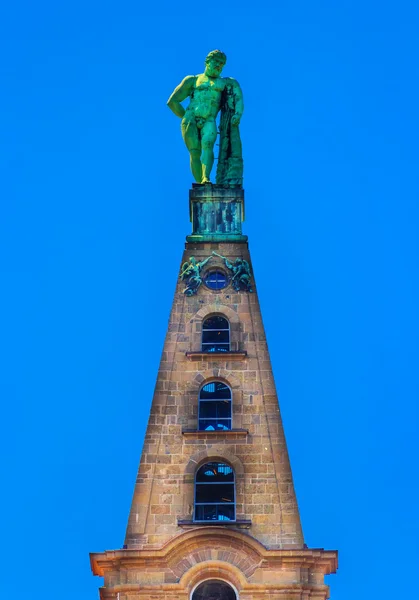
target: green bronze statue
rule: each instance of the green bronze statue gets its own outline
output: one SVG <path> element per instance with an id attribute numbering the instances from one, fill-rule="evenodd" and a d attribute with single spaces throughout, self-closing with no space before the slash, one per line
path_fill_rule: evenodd
<path id="1" fill-rule="evenodd" d="M 246 291 L 252 293 L 253 291 L 251 283 L 251 275 L 250 266 L 248 262 L 244 259 L 238 258 L 232 263 L 225 257 L 214 251 L 211 253 L 215 256 L 217 256 L 223 260 L 226 267 L 230 270 L 233 275 L 231 281 L 233 287 L 235 291 Z"/>
<path id="2" fill-rule="evenodd" d="M 221 110 L 220 127 L 220 150 L 217 171 L 216 183 L 228 187 L 242 184 L 243 171 L 242 148 L 239 131 L 239 125 L 243 111 L 243 99 L 240 86 L 235 79 L 219 77 L 226 62 L 226 55 L 219 50 L 214 50 L 206 57 L 204 73 L 196 76 L 187 76 L 176 88 L 167 102 L 170 109 L 182 120 L 181 125 L 182 135 L 190 154 L 191 171 L 196 181 L 205 184 L 210 183 L 210 176 L 214 161 L 214 147 L 217 136 L 216 118 Z M 180 104 L 189 97 L 190 101 L 186 109 Z"/>
<path id="3" fill-rule="evenodd" d="M 189 257 L 189 262 L 184 262 L 182 266 L 180 276 L 179 276 L 182 281 L 184 281 L 186 286 L 183 292 L 185 295 L 190 296 L 197 294 L 198 289 L 202 283 L 201 272 L 202 268 L 213 258 L 210 256 L 201 262 L 197 262 L 194 256 Z"/>

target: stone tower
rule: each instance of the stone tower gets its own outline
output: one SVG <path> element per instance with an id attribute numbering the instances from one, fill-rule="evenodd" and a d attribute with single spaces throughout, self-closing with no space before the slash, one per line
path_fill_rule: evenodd
<path id="1" fill-rule="evenodd" d="M 337 552 L 306 548 L 304 541 L 275 386 L 246 236 L 242 234 L 244 195 L 241 187 L 229 188 L 213 185 L 194 185 L 190 193 L 190 212 L 193 232 L 187 238 L 162 355 L 123 548 L 90 555 L 93 573 L 104 577 L 104 585 L 100 590 L 100 600 L 222 600 L 254 600 L 268 596 L 273 600 L 324 600 L 330 596 L 323 577 L 337 570 Z"/>

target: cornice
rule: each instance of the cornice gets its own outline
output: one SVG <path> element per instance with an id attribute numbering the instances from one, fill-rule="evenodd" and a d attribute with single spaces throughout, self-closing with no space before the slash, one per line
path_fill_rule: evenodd
<path id="1" fill-rule="evenodd" d="M 337 551 L 331 551 L 320 548 L 316 549 L 267 549 L 255 539 L 248 535 L 240 532 L 230 530 L 226 532 L 220 527 L 208 527 L 204 529 L 195 529 L 182 534 L 173 539 L 161 549 L 125 549 L 111 550 L 100 553 L 91 553 L 90 558 L 92 571 L 95 575 L 104 576 L 105 572 L 117 570 L 124 568 L 130 569 L 135 568 L 143 569 L 150 566 L 163 568 L 171 562 L 175 555 L 188 553 L 188 548 L 198 544 L 202 548 L 206 547 L 214 548 L 214 535 L 218 546 L 225 546 L 229 549 L 233 538 L 243 551 L 258 557 L 263 568 L 296 568 L 301 567 L 313 569 L 327 575 L 335 572 L 337 568 Z"/>

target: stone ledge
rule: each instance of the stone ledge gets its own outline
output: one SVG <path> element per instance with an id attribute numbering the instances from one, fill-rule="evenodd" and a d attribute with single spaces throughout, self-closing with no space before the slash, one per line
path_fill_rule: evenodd
<path id="1" fill-rule="evenodd" d="M 193 234 L 186 236 L 187 243 L 194 244 L 210 242 L 215 243 L 247 243 L 248 239 L 248 235 L 236 234 Z"/>
<path id="2" fill-rule="evenodd" d="M 267 548 L 259 541 L 244 531 L 238 528 L 237 522 L 231 522 L 229 527 L 217 522 L 207 522 L 207 526 L 202 526 L 190 520 L 183 519 L 184 523 L 190 523 L 184 526 L 185 530 L 171 539 L 159 548 L 150 547 L 110 550 L 103 552 L 90 554 L 91 567 L 94 574 L 102 577 L 108 572 L 119 570 L 121 566 L 125 568 L 136 568 L 143 572 L 150 566 L 150 560 L 154 561 L 154 566 L 161 570 L 175 561 L 177 556 L 181 559 L 190 552 L 190 548 L 212 548 L 216 546 L 223 550 L 230 551 L 232 544 L 244 551 L 248 556 L 254 556 L 255 561 L 264 569 L 283 569 L 310 568 L 313 572 L 328 575 L 335 572 L 338 566 L 338 552 L 318 548 L 314 549 L 290 546 L 286 548 Z"/>
<path id="3" fill-rule="evenodd" d="M 216 521 L 218 522 L 210 521 L 196 521 L 190 520 L 178 519 L 178 526 L 184 528 L 210 527 L 208 526 L 217 527 L 233 527 L 241 529 L 246 529 L 250 528 L 252 524 L 251 520 L 246 519 L 233 521 Z"/>
<path id="4" fill-rule="evenodd" d="M 239 361 L 243 360 L 247 358 L 247 351 L 239 351 L 217 352 L 207 352 L 197 351 L 195 352 L 185 352 L 185 356 L 186 356 L 188 360 L 193 361 L 217 360 L 225 358 L 226 360 L 235 361 Z"/>
<path id="5" fill-rule="evenodd" d="M 223 431 L 212 431 L 198 430 L 186 429 L 181 432 L 186 437 L 198 438 L 215 437 L 228 437 L 233 436 L 242 437 L 246 437 L 250 432 L 246 429 L 235 429 Z"/>

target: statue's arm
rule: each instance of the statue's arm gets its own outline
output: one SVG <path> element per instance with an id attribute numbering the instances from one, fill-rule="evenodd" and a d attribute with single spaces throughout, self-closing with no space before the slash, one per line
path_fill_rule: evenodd
<path id="1" fill-rule="evenodd" d="M 189 265 L 183 269 L 180 274 L 180 278 L 183 280 L 190 272 L 190 267 Z"/>
<path id="2" fill-rule="evenodd" d="M 200 270 L 214 257 L 210 256 L 202 262 L 200 264 Z"/>
<path id="3" fill-rule="evenodd" d="M 187 76 L 175 89 L 169 98 L 167 104 L 174 114 L 182 119 L 186 111 L 185 110 L 181 103 L 183 101 L 192 93 L 195 76 Z"/>

